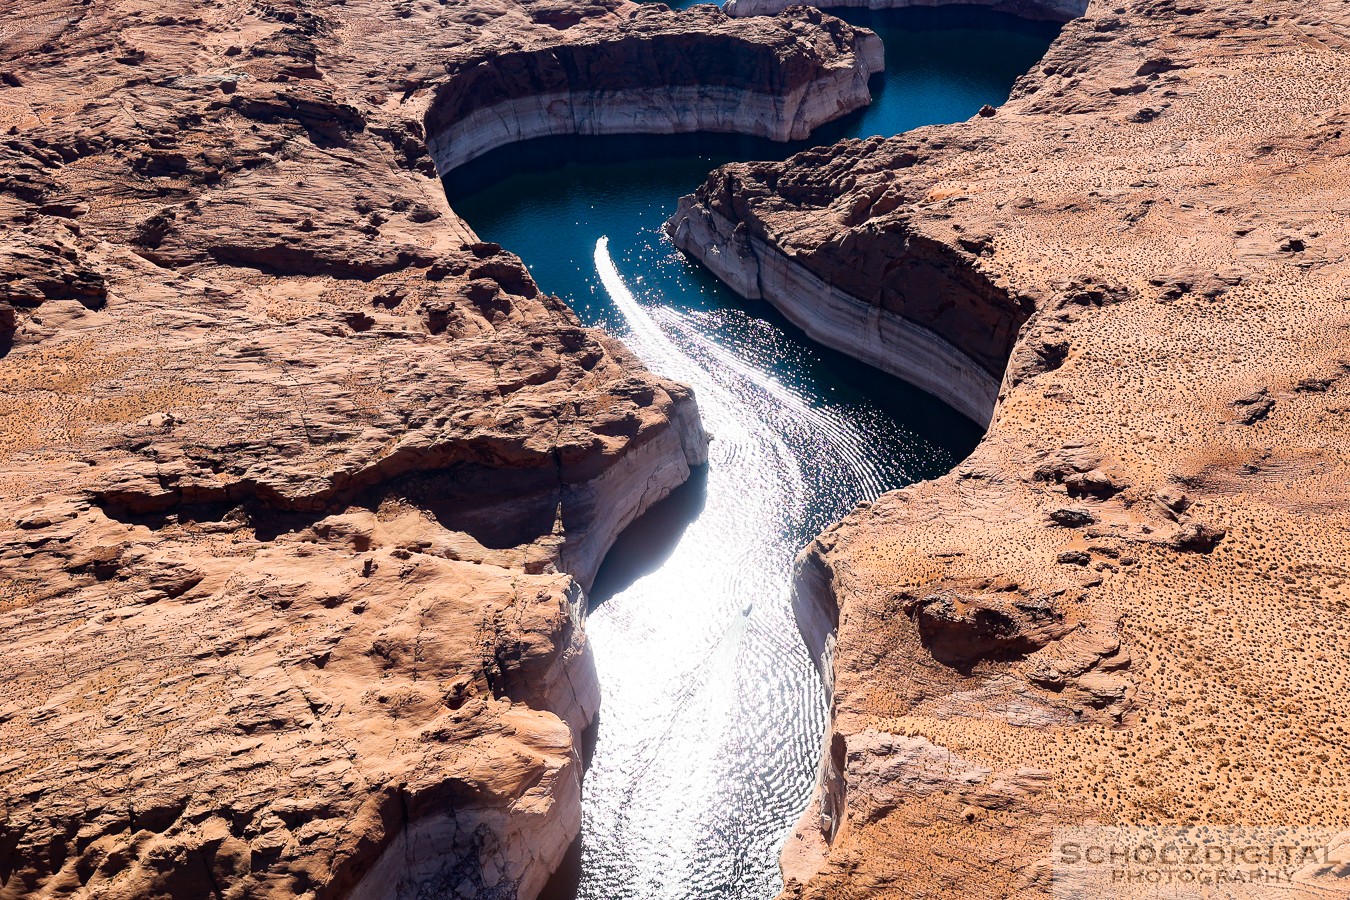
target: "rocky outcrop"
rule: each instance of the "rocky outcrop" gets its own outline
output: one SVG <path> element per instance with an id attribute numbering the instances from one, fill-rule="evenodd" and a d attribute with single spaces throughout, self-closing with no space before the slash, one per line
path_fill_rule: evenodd
<path id="1" fill-rule="evenodd" d="M 1034 301 L 989 279 L 973 262 L 987 247 L 986 236 L 975 234 L 954 242 L 935 241 L 896 213 L 915 199 L 902 188 L 903 178 L 847 196 L 849 206 L 830 218 L 778 217 L 775 212 L 831 205 L 855 176 L 853 165 L 876 156 L 884 142 L 876 138 L 802 152 L 781 165 L 761 162 L 719 168 L 693 195 L 683 198 L 667 229 L 676 245 L 701 261 L 743 297 L 767 300 L 814 338 L 925 389 L 981 425 L 989 424 L 1008 356 Z M 886 147 L 886 170 L 899 173 L 916 166 L 929 150 L 922 138 L 901 148 Z"/>
<path id="2" fill-rule="evenodd" d="M 874 34 L 805 8 L 750 23 L 733 22 L 715 7 L 704 6 L 679 14 L 657 7 L 645 7 L 620 26 L 594 30 L 563 44 L 549 42 L 506 52 L 495 50 L 446 63 L 449 76 L 437 93 L 427 117 L 428 146 L 439 170 L 445 172 L 503 144 L 547 135 L 666 134 L 697 131 L 742 133 L 782 141 L 804 139 L 818 126 L 870 103 L 867 79 L 884 67 L 881 43 Z"/>
<path id="3" fill-rule="evenodd" d="M 735 206 L 746 200 L 734 175 L 729 182 L 709 181 L 696 196 L 684 197 L 666 229 L 676 246 L 698 259 L 744 298 L 767 300 L 811 337 L 932 393 L 978 424 L 988 425 L 998 394 L 1002 364 L 1028 311 L 1027 303 L 965 271 L 958 254 L 917 236 L 911 241 L 902 237 L 887 245 L 894 255 L 869 255 L 854 242 L 832 244 L 808 260 L 767 232 L 754 217 L 733 220 Z"/>
<path id="4" fill-rule="evenodd" d="M 960 0 L 959 4 L 950 0 L 820 0 L 810 5 L 828 9 L 843 8 L 863 8 L 875 10 L 956 5 L 978 5 L 1032 19 L 1067 21 L 1082 15 L 1087 11 L 1090 0 Z M 790 0 L 725 0 L 723 7 L 729 15 L 740 17 L 774 15 L 795 4 Z"/>
<path id="5" fill-rule="evenodd" d="M 47 300 L 24 324 L 4 363 L 6 390 L 0 565 L 6 576 L 0 610 L 7 634 L 1 767 L 6 897 L 100 891 L 112 896 L 207 896 L 219 885 L 264 896 L 303 893 L 390 897 L 443 884 L 531 897 L 558 862 L 579 825 L 579 736 L 600 699 L 581 625 L 585 586 L 616 531 L 684 479 L 703 460 L 704 438 L 688 390 L 650 377 L 619 344 L 579 326 L 556 300 L 502 290 L 520 263 L 487 245 L 443 256 L 466 270 L 498 264 L 500 279 L 415 275 L 369 283 L 158 268 L 121 249 L 92 246 L 88 261 L 109 283 L 109 303 L 95 314 L 78 301 Z M 440 304 L 450 324 L 435 334 L 426 311 Z"/>
<path id="6" fill-rule="evenodd" d="M 1001 385 L 982 446 L 949 476 L 881 497 L 822 534 L 799 558 L 797 602 L 803 633 L 824 668 L 833 703 L 817 796 L 783 853 L 788 897 L 909 897 L 916 887 L 942 897 L 1047 895 L 1051 828 L 1081 822 L 1341 822 L 1346 805 L 1328 780 L 1350 754 L 1339 728 L 1347 709 L 1334 630 L 1348 579 L 1345 327 L 1347 136 L 1343 95 L 1350 81 L 1342 3 L 1128 2 L 1095 6 L 1066 30 L 1005 106 L 964 123 L 801 154 L 784 163 L 723 167 L 682 208 L 675 234 L 740 292 L 784 302 L 765 282 L 768 258 L 785 260 L 814 310 L 795 314 L 835 320 L 839 295 L 911 318 L 979 362 Z M 889 345 L 859 330 L 860 355 Z"/>
<path id="7" fill-rule="evenodd" d="M 581 736 L 599 699 L 582 623 L 585 590 L 617 532 L 706 461 L 706 440 L 689 390 L 651 375 L 623 347 L 541 292 L 517 257 L 477 239 L 447 206 L 428 142 L 475 112 L 446 105 L 488 96 L 487 84 L 546 87 L 563 64 L 573 89 L 600 92 L 633 75 L 651 92 L 658 62 L 673 85 L 748 89 L 785 134 L 858 102 L 876 40 L 811 10 L 740 29 L 716 12 L 675 13 L 618 2 L 492 2 L 455 6 L 375 0 L 231 3 L 1 3 L 0 157 L 0 624 L 8 638 L 0 673 L 0 896 L 534 897 L 580 828 Z M 613 39 L 636 68 L 603 69 L 605 41 Z M 755 61 L 742 84 L 729 77 L 743 52 Z"/>

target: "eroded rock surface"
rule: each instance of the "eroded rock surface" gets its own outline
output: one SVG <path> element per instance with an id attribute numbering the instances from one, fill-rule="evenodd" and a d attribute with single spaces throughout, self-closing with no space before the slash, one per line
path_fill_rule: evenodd
<path id="1" fill-rule="evenodd" d="M 818 798 L 783 855 L 789 897 L 999 897 L 1047 894 L 1050 828 L 1085 821 L 1343 824 L 1350 798 L 1337 774 L 1348 762 L 1345 615 L 1350 569 L 1347 504 L 1347 187 L 1350 183 L 1350 13 L 1342 2 L 1094 2 L 994 114 L 884 140 L 848 141 L 780 163 L 723 167 L 684 206 L 673 227 L 704 228 L 712 268 L 748 295 L 768 284 L 822 285 L 792 308 L 827 316 L 842 293 L 872 311 L 872 331 L 852 340 L 883 354 L 874 325 L 883 312 L 914 319 L 1001 379 L 988 437 L 949 477 L 885 496 L 823 534 L 800 559 L 798 600 L 804 631 L 832 681 L 832 726 Z"/>
<path id="2" fill-rule="evenodd" d="M 430 151 L 443 172 L 502 144 L 543 135 L 709 132 L 744 133 L 780 141 L 805 139 L 815 127 L 870 103 L 868 77 L 884 68 L 883 49 L 876 35 L 810 9 L 798 9 L 788 16 L 734 22 L 716 7 L 705 5 L 677 14 L 649 5 L 616 25 L 583 31 L 566 44 L 542 43 L 517 49 L 467 52 L 446 63 L 448 77 L 438 92 L 426 122 Z"/>
<path id="3" fill-rule="evenodd" d="M 1089 0 L 962 0 L 961 5 L 979 5 L 1033 19 L 1064 21 L 1083 15 L 1089 5 Z M 855 7 L 877 10 L 952 5 L 946 0 L 823 0 L 810 5 L 833 9 Z M 792 0 L 727 0 L 723 7 L 733 16 L 750 16 L 773 15 L 793 5 Z"/>
<path id="4" fill-rule="evenodd" d="M 453 125 L 444 103 L 461 77 L 516 73 L 500 59 L 566 60 L 577 89 L 603 91 L 628 71 L 600 65 L 609 38 L 681 65 L 680 85 L 727 68 L 739 45 L 756 60 L 753 88 L 766 97 L 833 78 L 842 86 L 866 79 L 868 34 L 806 9 L 733 32 L 716 10 L 682 14 L 617 2 L 186 2 L 0 2 L 0 629 L 0 896 L 257 897 L 534 896 L 579 828 L 580 736 L 599 700 L 583 630 L 584 590 L 617 532 L 705 461 L 706 441 L 690 391 L 649 374 L 619 343 L 583 326 L 561 302 L 540 292 L 516 256 L 478 240 L 447 206 L 426 140 L 428 120 Z M 838 91 L 808 115 L 835 115 L 864 100 Z"/>

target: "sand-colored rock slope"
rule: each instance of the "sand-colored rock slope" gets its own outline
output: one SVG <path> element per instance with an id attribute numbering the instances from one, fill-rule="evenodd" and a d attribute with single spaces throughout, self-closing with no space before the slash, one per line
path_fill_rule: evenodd
<path id="1" fill-rule="evenodd" d="M 833 677 L 833 720 L 820 792 L 783 856 L 789 897 L 1015 897 L 1044 891 L 1051 826 L 1082 821 L 1346 825 L 1350 818 L 1350 633 L 1350 278 L 1346 226 L 1350 205 L 1350 6 L 1337 1 L 1095 0 L 995 114 L 885 140 L 849 141 L 778 164 L 736 164 L 718 171 L 687 208 L 729 224 L 727 253 L 771 247 L 815 279 L 884 315 L 916 317 L 973 355 L 989 357 L 1014 328 L 997 365 L 1009 359 L 991 429 L 977 452 L 948 477 L 887 495 L 821 535 L 799 560 L 801 620 Z"/>
<path id="2" fill-rule="evenodd" d="M 686 86 L 705 73 L 718 89 L 665 112 L 671 124 L 721 115 L 738 91 L 793 98 L 776 113 L 808 126 L 857 106 L 876 38 L 809 10 L 744 25 L 710 9 L 684 14 L 614 2 L 408 2 L 404 0 L 0 0 L 0 689 L 0 898 L 534 896 L 579 828 L 579 739 L 599 700 L 581 623 L 585 589 L 616 533 L 705 459 L 706 442 L 690 392 L 651 375 L 617 342 L 584 327 L 560 301 L 542 294 L 514 255 L 477 240 L 447 206 L 426 141 L 427 123 L 453 130 L 467 72 L 478 96 L 524 97 L 549 90 L 602 91 L 616 79 L 661 105 L 661 75 Z M 611 41 L 647 68 L 606 66 Z"/>

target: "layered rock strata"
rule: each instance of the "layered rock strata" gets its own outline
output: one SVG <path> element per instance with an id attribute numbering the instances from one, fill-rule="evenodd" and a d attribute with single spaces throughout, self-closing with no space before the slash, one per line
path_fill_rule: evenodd
<path id="1" fill-rule="evenodd" d="M 866 35 L 811 11 L 793 12 L 733 38 L 719 11 L 685 14 L 615 2 L 414 4 L 399 0 L 80 3 L 0 3 L 0 625 L 8 638 L 0 672 L 0 897 L 534 897 L 579 828 L 580 735 L 599 701 L 582 625 L 584 590 L 617 532 L 705 461 L 706 441 L 689 390 L 651 375 L 616 341 L 583 326 L 561 302 L 540 292 L 517 257 L 477 238 L 447 207 L 425 134 L 452 126 L 456 79 L 514 72 L 497 55 L 568 59 L 578 90 L 604 91 L 606 36 L 681 63 L 680 85 L 753 52 L 761 95 L 798 90 L 829 73 L 843 84 L 863 78 Z"/>
<path id="2" fill-rule="evenodd" d="M 744 298 L 767 300 L 812 338 L 903 379 L 935 395 L 978 424 L 987 425 L 998 397 L 1001 367 L 1028 312 L 1027 306 L 978 276 L 963 272 L 961 263 L 942 244 L 900 236 L 880 255 L 852 240 L 826 238 L 821 247 L 811 246 L 812 260 L 804 263 L 797 248 L 778 243 L 749 216 L 740 219 L 736 207 L 745 199 L 734 179 L 705 184 L 696 195 L 683 197 L 666 229 L 677 247 L 693 255 Z"/>
<path id="3" fill-rule="evenodd" d="M 1127 0 L 1091 6 L 994 114 L 884 140 L 848 141 L 777 164 L 736 164 L 719 169 L 684 207 L 675 232 L 708 237 L 682 241 L 741 292 L 783 303 L 778 284 L 814 285 L 788 313 L 835 320 L 839 295 L 930 329 L 1002 380 L 986 439 L 950 476 L 881 497 L 822 534 L 799 558 L 797 596 L 802 626 L 831 683 L 832 712 L 817 796 L 782 856 L 789 898 L 1040 896 L 1050 893 L 1052 827 L 1085 822 L 1345 825 L 1350 799 L 1337 774 L 1350 760 L 1343 624 L 1350 574 L 1347 268 L 1346 202 L 1350 175 L 1350 15 L 1342 3 Z M 860 315 L 838 345 L 904 354 Z"/>
<path id="4" fill-rule="evenodd" d="M 839 8 L 864 8 L 873 10 L 962 5 L 984 6 L 1032 19 L 1067 21 L 1082 15 L 1087 11 L 1090 0 L 961 0 L 960 4 L 948 0 L 818 0 L 810 5 L 828 9 Z M 729 15 L 740 17 L 774 15 L 796 4 L 791 0 L 725 0 L 723 7 Z"/>
<path id="5" fill-rule="evenodd" d="M 740 133 L 782 141 L 804 139 L 818 126 L 870 103 L 867 79 L 884 68 L 882 44 L 875 35 L 812 11 L 798 10 L 791 17 L 734 23 L 713 7 L 697 7 L 677 19 L 680 29 L 671 28 L 671 14 L 647 8 L 624 24 L 564 45 L 533 47 L 469 57 L 447 65 L 450 77 L 439 90 L 427 117 L 428 147 L 442 173 L 504 144 L 548 135 L 667 134 L 699 131 Z M 699 31 L 687 30 L 690 18 L 699 22 Z"/>

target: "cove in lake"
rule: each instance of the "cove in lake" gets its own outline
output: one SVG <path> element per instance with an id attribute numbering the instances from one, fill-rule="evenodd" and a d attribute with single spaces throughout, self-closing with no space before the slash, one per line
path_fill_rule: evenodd
<path id="1" fill-rule="evenodd" d="M 597 899 L 772 898 L 781 887 L 776 858 L 787 832 L 810 798 L 826 715 L 824 692 L 794 623 L 790 582 L 793 557 L 812 536 L 864 499 L 950 470 L 980 439 L 977 427 L 930 397 L 881 373 L 814 345 L 764 303 L 744 302 L 673 248 L 660 229 L 680 196 L 694 190 L 713 166 L 736 159 L 781 158 L 806 146 L 966 119 L 985 104 L 1001 104 L 1015 79 L 1040 58 L 1058 29 L 975 8 L 845 11 L 842 17 L 878 31 L 886 45 L 887 72 L 873 80 L 874 105 L 817 131 L 810 142 L 795 146 L 721 135 L 547 138 L 500 149 L 446 177 L 449 202 L 480 236 L 519 254 L 543 289 L 565 298 L 586 322 L 618 333 L 652 370 L 694 386 L 712 441 L 710 467 L 627 530 L 608 556 L 594 586 L 588 629 L 604 696 L 585 785 L 583 833 L 569 866 L 550 887 L 549 896 Z"/>

